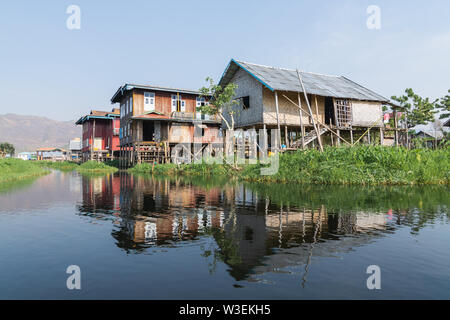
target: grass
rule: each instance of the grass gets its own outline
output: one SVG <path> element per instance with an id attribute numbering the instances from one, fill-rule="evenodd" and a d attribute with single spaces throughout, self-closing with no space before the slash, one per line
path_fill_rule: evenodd
<path id="1" fill-rule="evenodd" d="M 102 162 L 92 161 L 87 161 L 77 167 L 76 170 L 82 173 L 110 173 L 118 171 L 118 169 L 117 168 L 106 164 Z"/>
<path id="2" fill-rule="evenodd" d="M 75 170 L 78 166 L 78 164 L 74 162 L 68 161 L 61 161 L 57 162 L 47 161 L 36 161 L 37 164 L 43 167 L 55 169 L 62 171 L 71 171 Z"/>
<path id="3" fill-rule="evenodd" d="M 35 177 L 49 173 L 49 171 L 43 168 L 37 164 L 31 161 L 26 161 L 19 159 L 0 159 L 0 183 L 2 183 L 20 180 L 27 179 Z"/>
<path id="4" fill-rule="evenodd" d="M 277 182 L 307 184 L 345 185 L 369 185 L 450 184 L 450 149 L 433 150 L 429 149 L 416 149 L 410 150 L 400 147 L 362 146 L 354 147 L 326 147 L 323 153 L 316 150 L 300 150 L 293 153 L 285 153 L 280 155 L 278 172 L 274 175 L 264 176 L 260 174 L 260 170 L 264 165 L 260 164 L 240 166 L 237 170 L 228 165 L 188 164 L 177 166 L 173 164 L 155 165 L 152 171 L 152 164 L 140 164 L 128 170 L 133 173 L 149 173 L 166 175 L 207 176 L 222 176 L 235 177 L 241 180 L 260 182 Z"/>

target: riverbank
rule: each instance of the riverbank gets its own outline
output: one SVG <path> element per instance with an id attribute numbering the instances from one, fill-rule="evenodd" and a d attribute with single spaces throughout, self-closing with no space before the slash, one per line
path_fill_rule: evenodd
<path id="1" fill-rule="evenodd" d="M 43 160 L 39 161 L 36 161 L 36 165 L 37 164 L 42 167 L 54 169 L 62 171 L 66 171 L 66 172 L 75 170 L 79 166 L 77 163 L 68 161 L 61 161 L 55 162 Z"/>
<path id="2" fill-rule="evenodd" d="M 112 173 L 118 171 L 118 168 L 108 165 L 102 162 L 92 161 L 87 161 L 76 167 L 75 170 L 81 173 Z"/>
<path id="3" fill-rule="evenodd" d="M 31 161 L 25 161 L 18 159 L 0 159 L 0 183 L 10 182 L 14 181 L 27 179 L 35 177 L 49 173 L 49 171 L 35 163 Z"/>
<path id="4" fill-rule="evenodd" d="M 74 171 L 75 170 L 81 173 L 112 173 L 118 171 L 118 169 L 116 166 L 116 162 L 112 161 L 106 162 L 88 161 L 84 163 L 80 164 L 75 162 L 67 161 L 56 162 L 48 161 L 36 161 L 35 163 L 39 166 L 46 168 L 54 169 L 66 172 Z"/>
<path id="5" fill-rule="evenodd" d="M 323 153 L 316 150 L 299 150 L 295 152 L 281 154 L 279 160 L 279 169 L 275 175 L 260 175 L 261 168 L 268 166 L 259 164 L 251 165 L 245 165 L 234 168 L 229 165 L 215 164 L 211 165 L 205 164 L 186 164 L 182 165 L 168 164 L 155 165 L 153 168 L 151 164 L 140 164 L 128 170 L 132 173 L 163 175 L 210 176 L 221 176 L 234 177 L 240 180 L 259 182 L 276 182 L 310 184 L 363 185 L 374 185 L 449 184 L 450 180 L 450 149 L 435 150 L 425 149 L 408 150 L 400 147 L 364 146 L 354 147 L 327 147 Z"/>

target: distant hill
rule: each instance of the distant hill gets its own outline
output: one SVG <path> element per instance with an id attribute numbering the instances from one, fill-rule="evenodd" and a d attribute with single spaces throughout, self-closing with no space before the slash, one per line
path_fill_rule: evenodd
<path id="1" fill-rule="evenodd" d="M 10 114 L 0 115 L 0 142 L 8 142 L 13 144 L 16 149 L 16 153 L 24 151 L 34 151 L 39 147 L 55 147 L 68 148 L 69 140 L 77 137 L 81 137 L 81 127 L 74 124 L 75 121 L 59 121 L 50 119 L 45 117 Z"/>

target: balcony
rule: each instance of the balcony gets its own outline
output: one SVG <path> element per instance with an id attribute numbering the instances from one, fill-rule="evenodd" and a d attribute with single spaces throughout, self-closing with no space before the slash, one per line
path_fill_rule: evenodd
<path id="1" fill-rule="evenodd" d="M 172 118 L 183 119 L 194 119 L 194 114 L 191 112 L 172 112 L 171 116 Z"/>
<path id="2" fill-rule="evenodd" d="M 171 117 L 176 119 L 193 120 L 204 120 L 215 121 L 219 122 L 219 121 L 216 116 L 206 115 L 199 113 L 201 112 L 196 112 L 195 114 L 191 112 L 172 112 L 171 115 Z"/>

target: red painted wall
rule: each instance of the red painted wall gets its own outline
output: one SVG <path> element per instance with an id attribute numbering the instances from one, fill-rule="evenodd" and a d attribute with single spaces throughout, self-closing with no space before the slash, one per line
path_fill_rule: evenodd
<path id="1" fill-rule="evenodd" d="M 93 136 L 94 120 L 95 122 L 95 138 L 102 138 L 102 150 L 118 151 L 120 142 L 118 133 L 120 126 L 120 118 L 115 118 L 113 119 L 90 119 L 83 124 L 82 141 L 82 152 L 89 151 L 93 142 Z M 117 135 L 114 135 L 114 128 L 117 128 Z M 88 145 L 86 145 L 86 140 L 88 140 Z M 108 144 L 108 138 L 109 140 L 109 147 Z"/>

